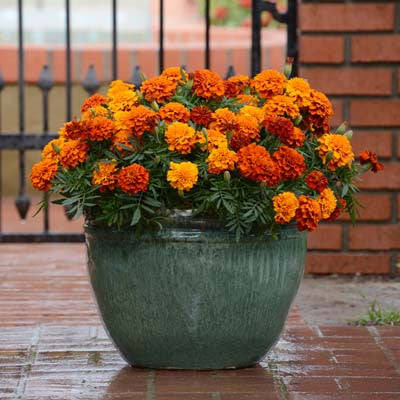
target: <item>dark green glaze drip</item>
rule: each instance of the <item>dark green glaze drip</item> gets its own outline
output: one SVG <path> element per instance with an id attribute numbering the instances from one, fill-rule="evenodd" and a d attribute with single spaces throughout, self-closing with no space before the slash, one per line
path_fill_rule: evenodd
<path id="1" fill-rule="evenodd" d="M 100 311 L 109 334 L 125 359 L 130 365 L 153 368 L 214 369 L 250 366 L 261 360 L 278 339 L 284 325 L 291 304 L 297 292 L 304 269 L 306 249 L 306 234 L 297 232 L 294 226 L 283 230 L 278 241 L 267 235 L 260 237 L 247 237 L 237 244 L 234 236 L 217 227 L 207 229 L 207 223 L 180 223 L 170 226 L 154 236 L 145 234 L 138 237 L 132 232 L 118 232 L 90 227 L 85 227 L 88 252 L 88 265 L 91 281 Z"/>

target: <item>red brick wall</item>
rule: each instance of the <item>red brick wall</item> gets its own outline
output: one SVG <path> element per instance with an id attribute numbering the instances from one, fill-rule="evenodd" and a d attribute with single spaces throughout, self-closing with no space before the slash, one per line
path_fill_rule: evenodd
<path id="1" fill-rule="evenodd" d="M 332 99 L 335 113 L 334 125 L 346 119 L 354 130 L 353 145 L 356 153 L 364 149 L 375 150 L 386 165 L 382 174 L 368 174 L 359 185 L 363 189 L 359 199 L 364 205 L 357 227 L 353 228 L 347 218 L 343 218 L 337 223 L 325 226 L 317 232 L 310 235 L 309 248 L 308 271 L 314 273 L 398 273 L 400 242 L 400 136 L 400 1 L 346 1 L 302 0 L 299 19 L 301 31 L 300 50 L 301 76 L 308 79 L 312 86 L 326 93 Z"/>

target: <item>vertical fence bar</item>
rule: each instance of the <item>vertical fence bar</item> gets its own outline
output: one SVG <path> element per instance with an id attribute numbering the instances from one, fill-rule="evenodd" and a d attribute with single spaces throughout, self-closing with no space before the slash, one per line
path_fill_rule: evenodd
<path id="1" fill-rule="evenodd" d="M 205 68 L 208 69 L 210 68 L 210 0 L 206 0 L 205 3 Z"/>
<path id="2" fill-rule="evenodd" d="M 160 0 L 159 7 L 160 5 L 159 14 L 159 70 L 160 74 L 163 71 L 164 67 L 164 1 Z"/>
<path id="3" fill-rule="evenodd" d="M 118 64 L 117 43 L 117 0 L 112 0 L 112 79 L 115 80 L 117 79 L 118 71 Z"/>
<path id="4" fill-rule="evenodd" d="M 65 0 L 65 14 L 66 18 L 65 23 L 66 48 L 66 55 L 65 53 L 66 59 L 66 119 L 68 122 L 71 118 L 72 113 L 71 110 L 72 105 L 71 92 L 71 48 L 70 25 L 70 0 Z"/>
<path id="5" fill-rule="evenodd" d="M 287 56 L 293 59 L 292 76 L 298 76 L 298 34 L 297 30 L 298 20 L 298 4 L 297 0 L 288 0 L 287 19 Z"/>
<path id="6" fill-rule="evenodd" d="M 19 108 L 19 135 L 21 142 L 24 141 L 25 131 L 25 104 L 24 59 L 23 27 L 23 5 L 22 0 L 18 0 L 17 7 L 18 5 L 18 84 Z M 25 220 L 30 204 L 29 198 L 25 193 L 26 188 L 25 181 L 25 152 L 23 149 L 19 151 L 19 191 L 15 203 L 21 220 Z"/>
<path id="7" fill-rule="evenodd" d="M 261 1 L 263 0 L 252 0 L 252 33 L 251 56 L 251 75 L 253 76 L 260 72 L 261 66 L 261 10 L 262 6 Z"/>
<path id="8" fill-rule="evenodd" d="M 49 92 L 53 86 L 53 80 L 52 75 L 50 69 L 48 65 L 44 65 L 40 74 L 38 82 L 38 86 L 42 92 L 43 120 L 43 136 L 47 136 L 49 132 L 49 96 Z M 44 209 L 43 233 L 47 234 L 49 231 L 49 206 Z M 43 199 L 47 204 L 49 200 L 48 193 L 44 193 Z"/>

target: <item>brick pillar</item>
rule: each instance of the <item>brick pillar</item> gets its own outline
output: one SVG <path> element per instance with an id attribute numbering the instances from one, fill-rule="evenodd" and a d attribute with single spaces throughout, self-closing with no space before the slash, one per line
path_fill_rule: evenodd
<path id="1" fill-rule="evenodd" d="M 364 206 L 357 227 L 353 229 L 345 217 L 337 224 L 322 227 L 320 231 L 311 235 L 309 245 L 311 250 L 308 261 L 308 271 L 315 273 L 399 273 L 400 227 L 400 136 L 400 2 L 396 0 L 355 1 L 303 0 L 300 9 L 299 19 L 301 32 L 300 45 L 300 75 L 308 80 L 313 87 L 324 92 L 331 98 L 334 108 L 333 126 L 344 120 L 348 121 L 355 132 L 352 142 L 356 154 L 365 149 L 376 151 L 385 164 L 384 172 L 376 175 L 368 172 L 359 185 L 363 192 L 359 197 Z"/>

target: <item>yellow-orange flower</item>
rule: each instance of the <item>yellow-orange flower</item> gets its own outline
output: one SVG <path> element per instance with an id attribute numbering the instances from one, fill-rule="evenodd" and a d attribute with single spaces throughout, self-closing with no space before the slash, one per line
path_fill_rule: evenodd
<path id="1" fill-rule="evenodd" d="M 325 188 L 320 194 L 317 199 L 318 204 L 319 203 L 321 210 L 321 219 L 328 219 L 334 211 L 336 207 L 337 203 L 336 198 L 333 192 L 330 188 Z"/>
<path id="2" fill-rule="evenodd" d="M 89 121 L 79 121 L 73 120 L 64 124 L 63 131 L 63 137 L 66 139 L 71 139 L 73 140 L 80 139 L 84 140 L 88 138 Z"/>
<path id="3" fill-rule="evenodd" d="M 84 102 L 81 107 L 81 113 L 84 113 L 92 108 L 99 106 L 101 106 L 107 104 L 107 98 L 100 94 L 96 93 L 91 96 L 87 98 Z"/>
<path id="4" fill-rule="evenodd" d="M 30 180 L 32 185 L 35 189 L 47 192 L 51 189 L 51 181 L 57 173 L 58 167 L 57 163 L 51 159 L 44 159 L 38 163 L 34 164 L 32 168 L 30 176 Z"/>
<path id="5" fill-rule="evenodd" d="M 197 165 L 191 162 L 184 162 L 178 163 L 170 162 L 170 168 L 167 173 L 167 180 L 173 188 L 183 191 L 187 191 L 191 190 L 198 180 L 198 169 Z"/>
<path id="6" fill-rule="evenodd" d="M 207 140 L 206 142 L 205 138 L 199 143 L 202 150 L 204 151 L 206 150 L 211 151 L 215 149 L 223 148 L 227 148 L 228 147 L 228 143 L 226 135 L 214 129 L 208 129 L 207 132 Z M 207 142 L 207 147 L 206 145 Z"/>
<path id="7" fill-rule="evenodd" d="M 112 99 L 121 92 L 128 91 L 135 91 L 135 85 L 128 83 L 124 82 L 121 80 L 116 80 L 112 81 L 109 88 L 107 92 L 107 98 Z"/>
<path id="8" fill-rule="evenodd" d="M 137 105 L 139 106 L 134 106 L 131 110 L 126 112 L 122 111 L 116 113 L 114 117 L 115 117 L 115 123 L 117 130 L 130 131 L 135 137 L 141 138 L 145 131 L 152 133 L 156 126 L 157 122 L 158 114 L 152 110 L 148 108 L 141 105 Z"/>
<path id="9" fill-rule="evenodd" d="M 280 180 L 280 171 L 278 166 L 272 159 L 267 150 L 262 146 L 253 143 L 240 149 L 238 153 L 238 159 L 237 166 L 241 175 L 246 178 L 257 182 L 264 181 L 270 186 L 275 186 Z"/>
<path id="10" fill-rule="evenodd" d="M 311 90 L 310 86 L 307 81 L 301 78 L 296 77 L 287 81 L 285 89 L 285 93 L 289 96 L 295 98 L 296 104 L 300 107 L 298 108 L 303 108 L 307 107 L 311 104 L 310 99 L 310 94 Z"/>
<path id="11" fill-rule="evenodd" d="M 109 119 L 104 117 L 98 116 L 91 120 L 89 124 L 89 128 L 87 132 L 87 139 L 94 141 L 101 141 L 106 139 L 110 139 L 115 131 L 115 126 L 113 122 Z"/>
<path id="12" fill-rule="evenodd" d="M 97 164 L 97 168 L 93 171 L 92 184 L 97 186 L 98 184 L 100 187 L 100 191 L 104 191 L 107 189 L 114 190 L 117 181 L 116 170 L 116 165 L 112 163 L 101 162 Z"/>
<path id="13" fill-rule="evenodd" d="M 154 77 L 142 82 L 140 90 L 146 100 L 150 102 L 155 101 L 161 103 L 166 100 L 170 100 L 175 91 L 177 87 L 177 83 L 169 79 L 165 76 L 161 75 L 161 76 Z"/>
<path id="14" fill-rule="evenodd" d="M 284 145 L 278 148 L 278 150 L 273 153 L 273 159 L 277 164 L 279 166 L 282 178 L 286 180 L 291 180 L 296 179 L 302 175 L 306 170 L 306 166 L 304 156 L 295 150 Z"/>
<path id="15" fill-rule="evenodd" d="M 165 77 L 172 82 L 177 83 L 182 83 L 183 81 L 182 76 L 182 72 L 186 79 L 189 77 L 185 70 L 180 68 L 181 67 L 170 67 L 166 69 L 162 72 L 161 76 Z"/>
<path id="16" fill-rule="evenodd" d="M 272 115 L 283 116 L 288 117 L 292 119 L 296 119 L 300 114 L 299 108 L 295 102 L 295 99 L 292 97 L 282 95 L 278 95 L 273 97 L 266 101 L 265 105 L 263 107 L 264 113 L 267 115 Z"/>
<path id="17" fill-rule="evenodd" d="M 42 151 L 42 159 L 47 159 L 55 161 L 53 162 L 58 162 L 59 158 L 59 154 L 64 143 L 64 140 L 61 136 L 60 138 L 52 140 L 46 144 Z"/>
<path id="18" fill-rule="evenodd" d="M 62 166 L 66 168 L 75 168 L 79 164 L 85 161 L 88 157 L 89 145 L 85 142 L 78 140 L 69 140 L 63 144 L 62 148 L 59 155 L 59 160 Z"/>
<path id="19" fill-rule="evenodd" d="M 225 90 L 225 94 L 227 97 L 234 98 L 243 93 L 244 88 L 248 86 L 250 86 L 250 78 L 246 75 L 238 75 L 230 78 L 224 81 Z"/>
<path id="20" fill-rule="evenodd" d="M 341 167 L 346 166 L 350 167 L 351 162 L 354 158 L 354 154 L 352 150 L 351 143 L 347 137 L 339 134 L 326 134 L 319 138 L 318 140 L 320 144 L 316 149 L 318 152 L 320 157 L 329 170 L 333 171 Z"/>
<path id="21" fill-rule="evenodd" d="M 220 108 L 215 111 L 212 115 L 212 121 L 209 128 L 215 129 L 224 133 L 230 132 L 235 130 L 238 126 L 238 119 L 236 115 L 227 108 Z"/>
<path id="22" fill-rule="evenodd" d="M 284 224 L 289 222 L 295 215 L 297 209 L 299 205 L 299 202 L 294 193 L 290 192 L 284 192 L 273 197 L 272 200 L 275 213 L 274 219 L 276 223 L 280 224 Z"/>
<path id="23" fill-rule="evenodd" d="M 135 90 L 122 90 L 114 93 L 110 100 L 108 104 L 110 110 L 114 113 L 121 111 L 128 111 L 139 102 L 139 98 Z"/>
<path id="24" fill-rule="evenodd" d="M 239 114 L 239 115 L 248 116 L 254 117 L 261 124 L 264 119 L 264 112 L 261 108 L 254 106 L 250 105 L 246 105 L 240 109 Z"/>
<path id="25" fill-rule="evenodd" d="M 182 154 L 190 154 L 195 145 L 201 141 L 200 135 L 192 127 L 187 124 L 179 122 L 174 122 L 168 126 L 165 132 L 165 139 L 169 146 L 168 149 L 172 151 L 176 151 Z"/>
<path id="26" fill-rule="evenodd" d="M 225 147 L 226 148 L 218 148 L 211 151 L 206 161 L 208 164 L 208 172 L 212 174 L 219 174 L 227 170 L 233 170 L 238 159 L 236 153 L 232 151 Z"/>
<path id="27" fill-rule="evenodd" d="M 124 192 L 130 194 L 136 194 L 140 192 L 146 192 L 148 187 L 149 181 L 149 171 L 144 167 L 136 163 L 125 167 L 124 167 L 118 172 L 117 177 L 117 184 L 120 189 Z"/>
<path id="28" fill-rule="evenodd" d="M 320 92 L 315 90 L 310 90 L 310 105 L 306 108 L 307 112 L 305 116 L 304 121 L 309 127 L 316 135 L 320 135 L 329 132 L 329 118 L 333 115 L 333 111 L 332 106 L 329 100 L 324 94 Z"/>
<path id="29" fill-rule="evenodd" d="M 205 99 L 218 98 L 222 97 L 224 94 L 224 83 L 222 79 L 214 72 L 206 69 L 202 69 L 194 72 L 193 77 L 193 91 L 197 96 Z"/>
<path id="30" fill-rule="evenodd" d="M 167 124 L 176 121 L 185 123 L 189 121 L 190 117 L 190 111 L 183 105 L 179 103 L 175 102 L 170 102 L 160 108 L 159 112 L 161 119 L 165 121 Z"/>
<path id="31" fill-rule="evenodd" d="M 254 77 L 250 85 L 259 93 L 260 97 L 268 99 L 274 96 L 282 94 L 286 83 L 286 77 L 281 73 L 277 71 L 273 70 L 265 70 Z"/>
<path id="32" fill-rule="evenodd" d="M 302 231 L 306 230 L 308 231 L 312 231 L 316 229 L 319 221 L 321 220 L 321 209 L 319 203 L 315 200 L 303 195 L 298 198 L 299 206 L 296 211 L 295 218 L 297 222 L 297 226 L 298 230 Z"/>

